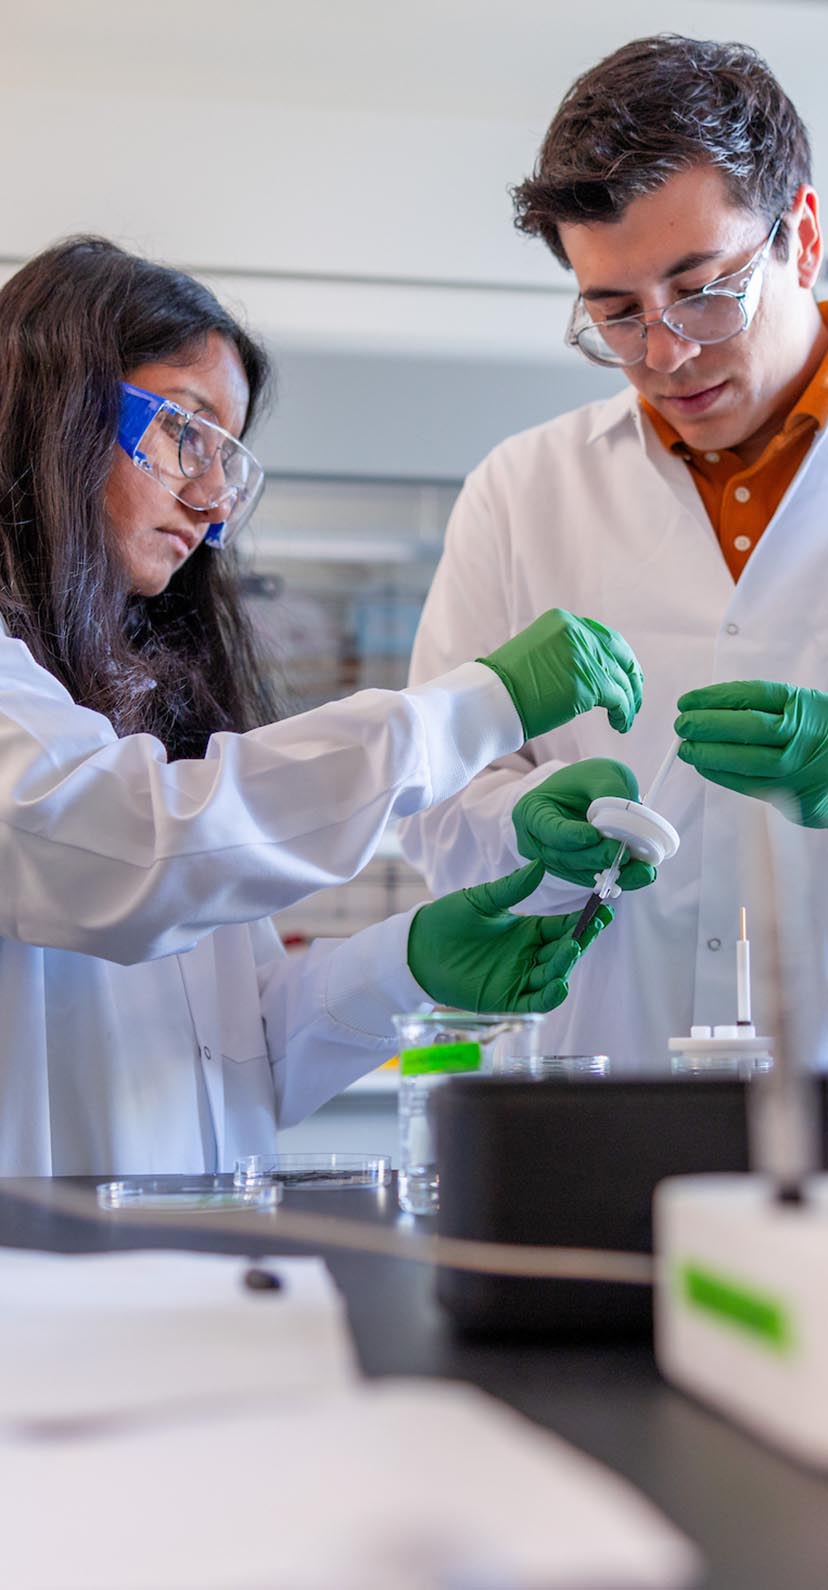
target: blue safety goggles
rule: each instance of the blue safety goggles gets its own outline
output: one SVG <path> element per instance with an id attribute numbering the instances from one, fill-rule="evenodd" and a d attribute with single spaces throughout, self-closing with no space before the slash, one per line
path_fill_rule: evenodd
<path id="1" fill-rule="evenodd" d="M 117 441 L 135 465 L 191 510 L 213 515 L 203 541 L 218 549 L 226 547 L 251 518 L 264 486 L 264 471 L 254 455 L 228 432 L 204 416 L 187 411 L 173 401 L 122 381 Z"/>

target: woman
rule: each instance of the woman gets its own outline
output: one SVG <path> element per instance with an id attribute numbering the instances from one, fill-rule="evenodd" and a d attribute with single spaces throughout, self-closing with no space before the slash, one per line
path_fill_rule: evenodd
<path id="1" fill-rule="evenodd" d="M 80 237 L 31 260 L 0 292 L 0 1006 L 0 1174 L 192 1171 L 230 1167 L 236 1154 L 274 1150 L 277 1126 L 307 1114 L 391 1051 L 390 1014 L 432 998 L 456 1005 L 545 1009 L 561 1000 L 579 947 L 565 934 L 571 919 L 511 917 L 504 908 L 532 891 L 542 871 L 535 865 L 485 891 L 466 892 L 367 929 L 348 941 L 320 941 L 301 957 L 286 958 L 268 916 L 309 893 L 352 876 L 367 862 L 386 821 L 451 795 L 493 758 L 594 704 L 606 705 L 618 727 L 628 727 L 640 703 L 640 674 L 623 640 L 567 614 L 551 614 L 489 657 L 412 692 L 372 691 L 280 723 L 240 602 L 228 543 L 251 511 L 263 476 L 242 441 L 268 387 L 266 355 L 202 285 L 99 240 Z"/>

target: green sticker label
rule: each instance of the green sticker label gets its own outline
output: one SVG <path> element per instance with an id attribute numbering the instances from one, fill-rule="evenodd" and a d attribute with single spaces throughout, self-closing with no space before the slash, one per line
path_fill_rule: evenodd
<path id="1" fill-rule="evenodd" d="M 677 1278 L 680 1294 L 687 1304 L 753 1336 L 758 1343 L 779 1352 L 790 1352 L 794 1345 L 794 1334 L 788 1310 L 778 1299 L 689 1262 L 678 1269 Z"/>
<path id="2" fill-rule="evenodd" d="M 468 1072 L 479 1070 L 481 1066 L 481 1048 L 478 1042 L 460 1042 L 434 1045 L 400 1051 L 400 1070 L 403 1077 L 445 1072 Z"/>

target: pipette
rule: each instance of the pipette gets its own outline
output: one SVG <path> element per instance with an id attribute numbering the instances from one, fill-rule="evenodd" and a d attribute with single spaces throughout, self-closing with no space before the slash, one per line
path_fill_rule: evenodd
<path id="1" fill-rule="evenodd" d="M 746 1036 L 752 1036 L 754 1031 L 751 1014 L 749 942 L 747 936 L 746 907 L 739 906 L 739 936 L 737 942 L 737 1028 L 744 1030 Z"/>
<path id="2" fill-rule="evenodd" d="M 573 930 L 573 938 L 578 941 L 582 933 L 593 919 L 602 904 L 613 895 L 620 870 L 629 852 L 629 843 L 624 839 L 620 844 L 610 866 L 596 876 L 595 888 L 584 908 Z M 659 792 L 675 759 L 681 742 L 678 737 L 674 737 L 641 803 L 642 808 L 650 807 L 654 798 Z"/>

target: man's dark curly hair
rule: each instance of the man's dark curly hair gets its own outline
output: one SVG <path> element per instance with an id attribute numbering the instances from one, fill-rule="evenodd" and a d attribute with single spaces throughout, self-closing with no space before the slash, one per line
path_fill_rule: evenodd
<path id="1" fill-rule="evenodd" d="M 675 173 L 705 163 L 721 172 L 734 205 L 764 215 L 768 223 L 790 208 L 799 187 L 811 181 L 811 152 L 806 128 L 764 60 L 749 46 L 663 34 L 631 41 L 596 65 L 573 83 L 549 127 L 532 175 L 513 190 L 518 230 L 542 237 L 559 262 L 570 268 L 559 230 L 560 223 L 613 222 L 634 199 L 654 191 Z M 788 253 L 784 223 L 774 245 L 782 258 Z"/>

